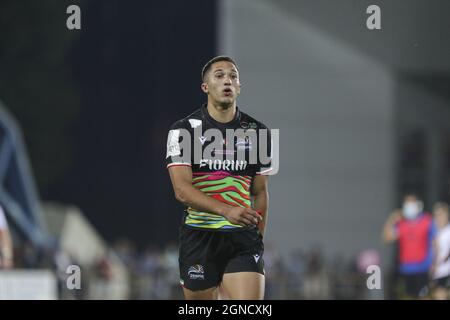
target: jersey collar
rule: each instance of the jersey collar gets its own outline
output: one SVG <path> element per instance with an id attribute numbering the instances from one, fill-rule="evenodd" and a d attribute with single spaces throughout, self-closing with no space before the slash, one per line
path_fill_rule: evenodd
<path id="1" fill-rule="evenodd" d="M 238 107 L 236 105 L 236 111 L 234 119 L 226 123 L 219 122 L 215 120 L 215 119 L 211 117 L 207 109 L 207 105 L 208 104 L 204 103 L 201 109 L 204 116 L 210 123 L 217 127 L 222 128 L 232 127 L 239 123 L 240 122 L 241 114 Z"/>

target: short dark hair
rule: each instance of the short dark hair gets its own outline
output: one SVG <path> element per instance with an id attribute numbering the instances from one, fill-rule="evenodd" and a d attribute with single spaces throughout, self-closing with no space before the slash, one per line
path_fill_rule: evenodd
<path id="1" fill-rule="evenodd" d="M 206 63 L 202 69 L 201 76 L 202 81 L 204 81 L 205 76 L 208 71 L 214 63 L 222 61 L 226 61 L 231 63 L 238 69 L 237 65 L 234 59 L 228 56 L 221 55 L 213 58 Z"/>
<path id="2" fill-rule="evenodd" d="M 438 202 L 436 203 L 435 203 L 433 207 L 433 211 L 435 211 L 439 209 L 441 209 L 447 212 L 448 215 L 450 212 L 450 208 L 448 204 L 444 202 Z"/>
<path id="3" fill-rule="evenodd" d="M 403 199 L 406 199 L 408 197 L 413 197 L 420 201 L 422 201 L 423 200 L 419 194 L 418 192 L 414 191 L 407 191 L 409 192 L 405 192 L 403 196 Z"/>

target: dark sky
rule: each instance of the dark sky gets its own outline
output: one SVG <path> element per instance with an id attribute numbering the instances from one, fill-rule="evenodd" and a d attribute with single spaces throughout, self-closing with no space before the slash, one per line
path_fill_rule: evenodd
<path id="1" fill-rule="evenodd" d="M 200 71 L 204 63 L 215 54 L 215 1 L 208 0 L 184 1 L 131 1 L 104 0 L 87 2 L 82 8 L 82 29 L 79 36 L 68 58 L 76 89 L 79 94 L 82 108 L 71 131 L 74 158 L 68 172 L 44 192 L 44 198 L 75 204 L 80 207 L 87 217 L 107 240 L 114 240 L 123 235 L 142 245 L 153 244 L 163 244 L 176 238 L 182 215 L 182 206 L 175 201 L 164 162 L 167 131 L 170 124 L 187 115 L 200 105 L 205 99 L 200 90 Z"/>

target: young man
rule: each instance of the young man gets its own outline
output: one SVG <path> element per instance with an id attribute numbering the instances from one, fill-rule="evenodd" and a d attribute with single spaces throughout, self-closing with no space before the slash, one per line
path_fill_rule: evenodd
<path id="1" fill-rule="evenodd" d="M 423 203 L 416 194 L 408 194 L 404 196 L 403 205 L 403 209 L 395 211 L 390 215 L 383 228 L 383 237 L 386 242 L 398 241 L 398 253 L 399 271 L 404 283 L 406 298 L 420 299 L 425 298 L 428 294 L 428 288 L 430 273 L 434 257 L 433 247 L 436 234 L 436 228 L 431 215 L 423 211 Z"/>
<path id="2" fill-rule="evenodd" d="M 188 207 L 180 230 L 179 245 L 180 282 L 186 299 L 217 299 L 219 285 L 229 299 L 263 299 L 265 282 L 262 256 L 264 251 L 263 238 L 267 219 L 268 201 L 268 184 L 266 174 L 271 170 L 270 161 L 262 161 L 258 155 L 256 161 L 249 155 L 263 145 L 270 150 L 270 135 L 267 140 L 260 138 L 259 133 L 268 132 L 267 127 L 241 111 L 235 104 L 241 89 L 237 65 L 231 57 L 219 56 L 209 61 L 203 68 L 201 89 L 207 96 L 207 104 L 187 117 L 174 123 L 170 129 L 167 145 L 167 164 L 176 199 Z M 230 139 L 227 135 L 230 130 L 234 132 L 257 133 L 251 137 L 234 137 Z M 186 146 L 193 150 L 189 156 Z"/>

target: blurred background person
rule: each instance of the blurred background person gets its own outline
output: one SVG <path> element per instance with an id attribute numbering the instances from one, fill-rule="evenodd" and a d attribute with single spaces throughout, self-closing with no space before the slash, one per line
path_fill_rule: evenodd
<path id="1" fill-rule="evenodd" d="M 433 268 L 433 275 L 432 273 L 433 280 L 432 284 L 433 290 L 433 298 L 437 300 L 447 300 L 449 296 L 450 274 L 450 235 L 449 212 L 449 204 L 442 202 L 437 202 L 433 208 L 433 214 L 437 229 L 436 242 L 436 253 L 435 264 Z"/>
<path id="2" fill-rule="evenodd" d="M 310 300 L 313 299 L 318 299 L 322 300 L 331 298 L 330 278 L 325 266 L 324 260 L 320 246 L 315 246 L 310 250 L 306 267 L 306 271 L 304 276 L 302 292 L 304 299 Z"/>
<path id="3" fill-rule="evenodd" d="M 429 273 L 430 273 L 433 261 L 433 242 L 436 235 L 436 228 L 431 215 L 423 211 L 424 207 L 423 203 L 417 195 L 413 194 L 406 194 L 404 198 L 402 210 L 395 210 L 388 218 L 383 229 L 383 239 L 387 244 L 398 240 L 398 246 L 397 257 L 399 264 L 399 271 L 403 285 L 403 298 L 425 298 L 428 294 Z"/>
<path id="4" fill-rule="evenodd" d="M 3 209 L 0 204 L 0 269 L 11 269 L 13 266 L 13 247 L 11 237 L 8 226 Z"/>

